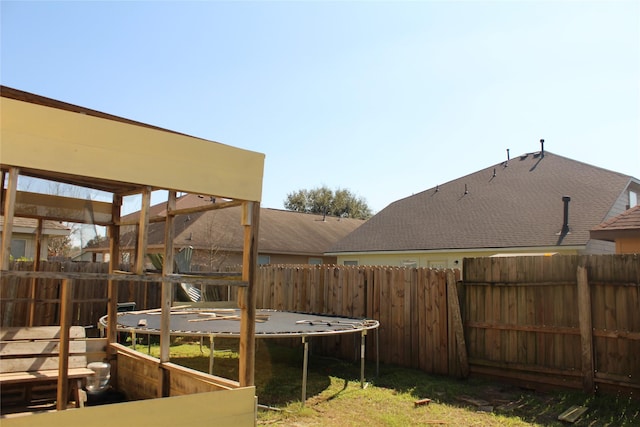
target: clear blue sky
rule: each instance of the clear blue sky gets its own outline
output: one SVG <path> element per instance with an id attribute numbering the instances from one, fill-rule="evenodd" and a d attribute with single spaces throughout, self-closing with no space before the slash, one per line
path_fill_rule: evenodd
<path id="1" fill-rule="evenodd" d="M 340 1 L 211 1 L 1 2 L 1 84 L 173 130 L 266 154 L 262 207 L 282 208 L 288 192 L 322 186 L 347 189 L 364 198 L 375 213 L 391 202 L 503 161 L 508 147 L 512 156 L 539 150 L 539 138 L 544 138 L 547 151 L 640 178 L 640 1 L 416 1 L 410 2 Z"/>

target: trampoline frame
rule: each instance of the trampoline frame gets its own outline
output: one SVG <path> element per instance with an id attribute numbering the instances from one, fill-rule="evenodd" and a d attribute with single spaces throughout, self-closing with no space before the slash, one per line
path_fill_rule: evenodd
<path id="1" fill-rule="evenodd" d="M 256 330 L 255 335 L 256 339 L 273 338 L 301 338 L 303 346 L 303 363 L 301 401 L 304 407 L 306 398 L 309 346 L 309 338 L 322 336 L 343 335 L 360 333 L 360 388 L 366 388 L 365 373 L 366 335 L 369 330 L 375 330 L 376 362 L 376 378 L 379 374 L 379 321 L 371 319 L 355 318 L 323 314 L 290 311 L 259 309 L 257 314 L 263 313 L 275 314 L 279 313 L 301 315 L 310 319 L 300 319 L 296 324 L 307 323 L 312 326 L 314 322 L 319 325 L 331 326 L 331 323 L 352 326 L 351 329 L 344 327 L 343 329 L 310 331 L 264 333 Z M 201 338 L 201 347 L 204 337 L 210 337 L 209 375 L 213 373 L 215 342 L 215 337 L 234 338 L 240 339 L 240 325 L 238 321 L 237 331 L 216 332 L 208 331 L 181 331 L 170 329 L 169 336 L 188 336 Z M 147 328 L 147 324 L 134 326 L 117 323 L 117 332 L 127 332 L 131 334 L 133 348 L 136 349 L 136 335 L 161 335 L 161 330 L 154 328 Z M 172 307 L 171 314 L 192 314 L 213 313 L 230 309 L 216 308 L 202 308 L 194 309 L 186 307 Z M 160 314 L 160 309 L 117 312 L 118 317 L 143 314 Z M 98 326 L 102 335 L 108 323 L 106 315 L 100 318 Z"/>

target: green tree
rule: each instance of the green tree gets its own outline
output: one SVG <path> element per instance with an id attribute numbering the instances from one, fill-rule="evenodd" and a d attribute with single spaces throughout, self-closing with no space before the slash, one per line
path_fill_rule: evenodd
<path id="1" fill-rule="evenodd" d="M 288 194 L 284 202 L 285 209 L 294 211 L 352 218 L 367 219 L 372 216 L 371 210 L 364 199 L 345 189 L 337 189 L 335 192 L 325 186 L 312 189 L 302 189 Z"/>

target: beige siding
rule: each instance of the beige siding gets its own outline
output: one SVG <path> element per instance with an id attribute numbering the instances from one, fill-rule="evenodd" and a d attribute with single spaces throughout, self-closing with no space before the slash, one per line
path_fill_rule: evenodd
<path id="1" fill-rule="evenodd" d="M 449 252 L 422 252 L 394 254 L 395 253 L 363 253 L 355 255 L 338 255 L 338 265 L 342 265 L 347 261 L 356 261 L 358 265 L 404 266 L 413 261 L 417 263 L 416 267 L 433 268 L 462 268 L 462 260 L 465 258 L 484 257 L 498 254 L 511 253 L 515 254 L 522 253 L 555 253 L 569 255 L 574 255 L 579 253 L 578 249 L 574 248 L 565 249 L 551 248 L 522 248 L 518 250 L 497 249 L 481 251 Z"/>

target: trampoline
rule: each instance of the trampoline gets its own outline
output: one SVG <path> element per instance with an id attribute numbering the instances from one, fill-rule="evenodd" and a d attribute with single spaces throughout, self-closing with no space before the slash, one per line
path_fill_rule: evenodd
<path id="1" fill-rule="evenodd" d="M 326 336 L 344 334 L 360 334 L 361 388 L 365 387 L 364 373 L 365 361 L 365 337 L 370 329 L 376 332 L 376 376 L 379 370 L 379 347 L 378 332 L 379 322 L 376 320 L 297 312 L 260 309 L 256 311 L 255 339 L 270 338 L 301 338 L 304 348 L 302 382 L 302 403 L 306 402 L 306 389 L 308 365 L 309 338 L 317 336 Z M 192 308 L 188 306 L 172 307 L 170 314 L 170 335 L 183 336 L 210 337 L 210 347 L 209 374 L 213 371 L 215 337 L 240 338 L 240 310 L 235 308 Z M 117 327 L 119 332 L 129 332 L 132 336 L 132 343 L 135 343 L 137 334 L 160 335 L 161 309 L 149 310 L 121 312 L 117 313 Z M 103 316 L 100 320 L 101 329 L 107 326 L 107 316 Z"/>

